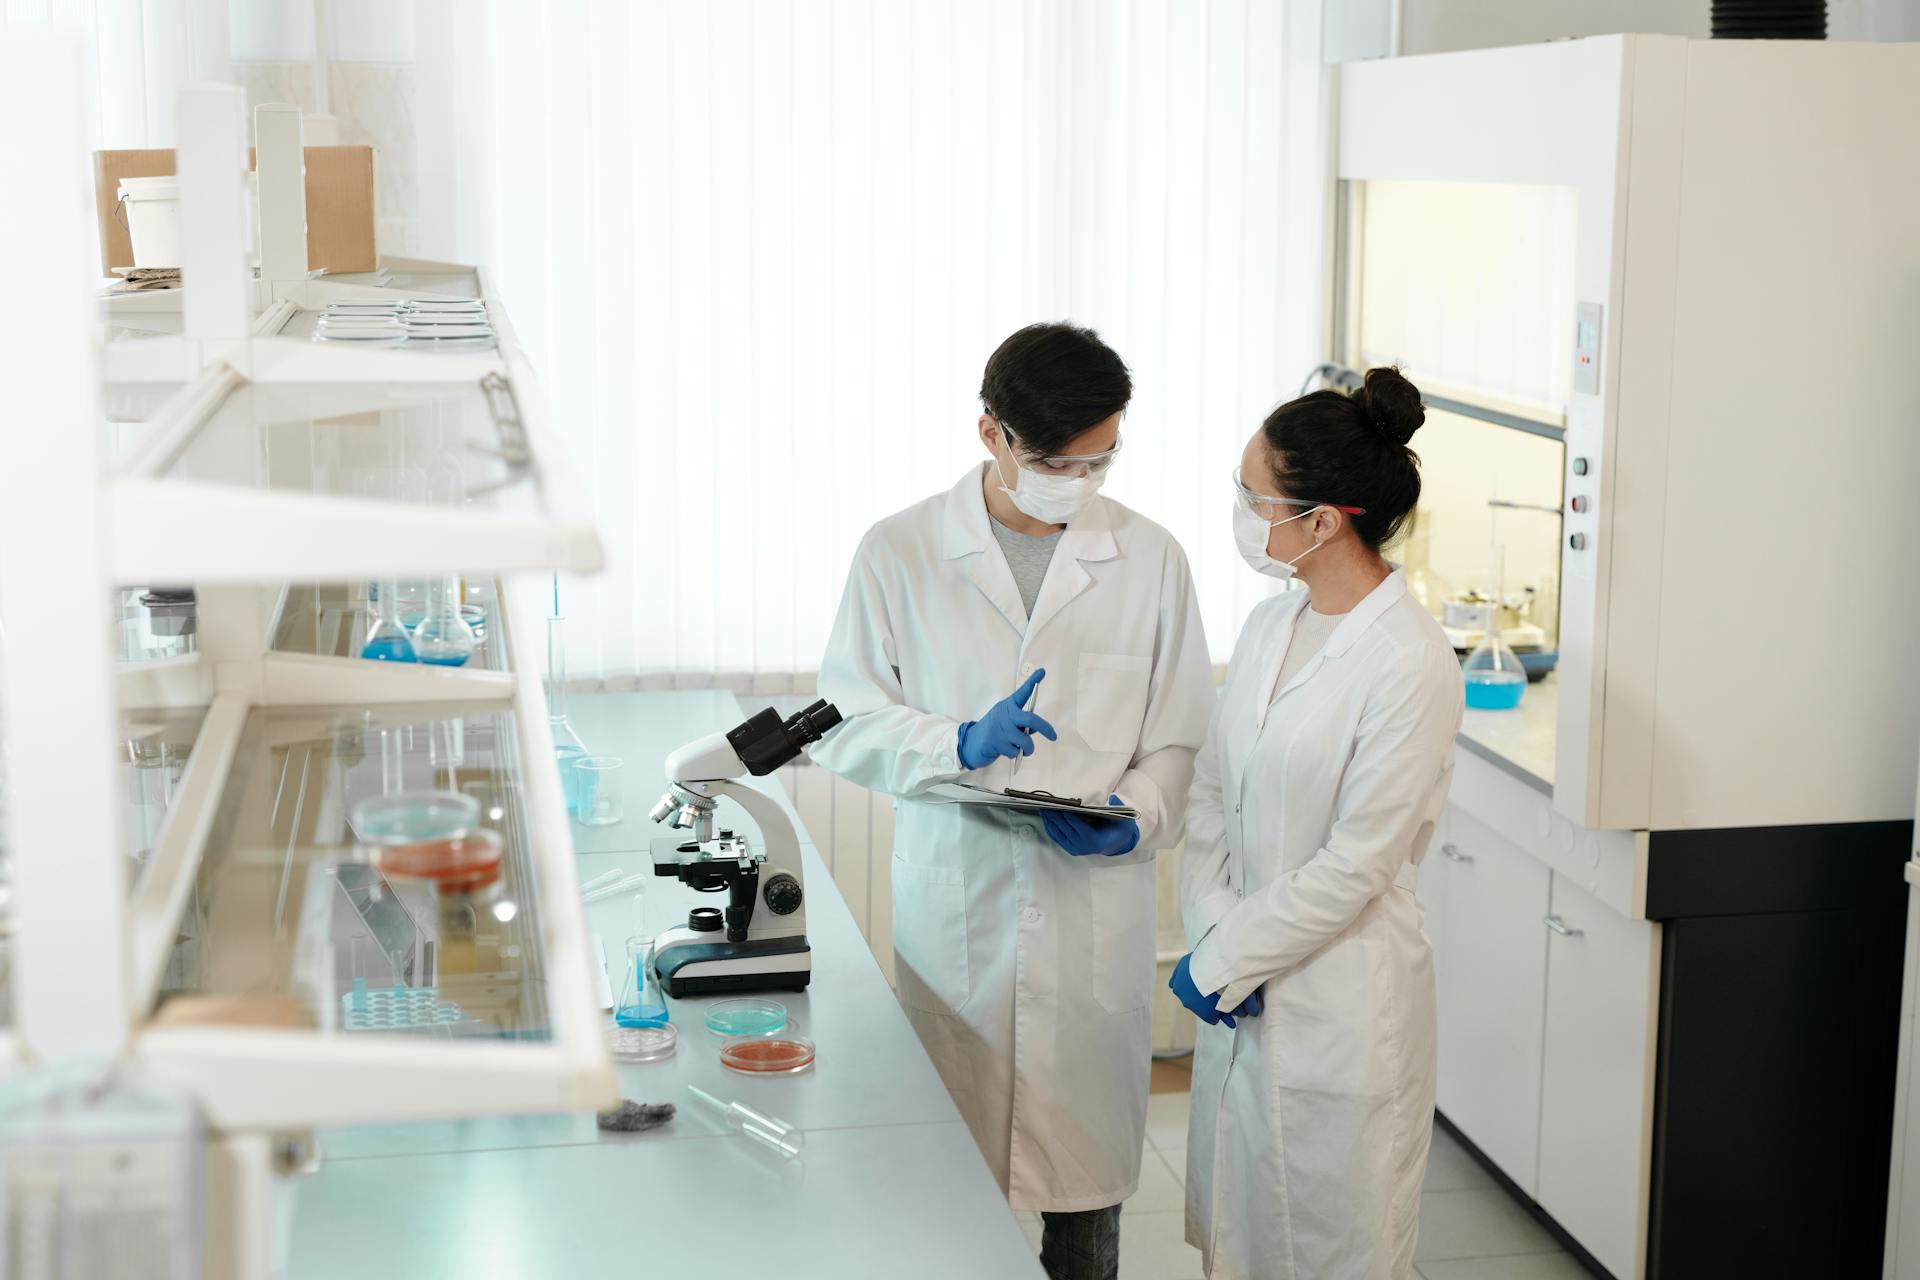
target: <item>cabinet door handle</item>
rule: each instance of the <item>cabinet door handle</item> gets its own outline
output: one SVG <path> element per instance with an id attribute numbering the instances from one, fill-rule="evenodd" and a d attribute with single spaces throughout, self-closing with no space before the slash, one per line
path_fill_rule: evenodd
<path id="1" fill-rule="evenodd" d="M 1466 863 L 1474 861 L 1473 857 L 1462 853 L 1456 844 L 1444 843 L 1440 852 L 1449 860 L 1458 863 Z"/>
<path id="2" fill-rule="evenodd" d="M 1545 918 L 1545 923 L 1549 929 L 1563 937 L 1582 936 L 1583 930 L 1568 927 L 1559 915 L 1548 914 Z"/>

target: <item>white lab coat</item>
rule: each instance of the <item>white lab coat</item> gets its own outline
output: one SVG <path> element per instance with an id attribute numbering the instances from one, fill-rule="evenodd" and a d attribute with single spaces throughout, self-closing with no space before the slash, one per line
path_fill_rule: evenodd
<path id="1" fill-rule="evenodd" d="M 1415 873 L 1445 803 L 1463 706 L 1460 667 L 1442 631 L 1411 596 L 1397 569 L 1339 624 L 1320 653 L 1269 702 L 1305 592 L 1280 596 L 1257 607 L 1242 631 L 1196 773 L 1182 877 L 1182 898 L 1196 986 L 1231 1009 L 1258 987 L 1264 1014 L 1198 1030 L 1187 1156 L 1187 1234 L 1216 1280 L 1380 1280 L 1410 1276 L 1435 1092 L 1435 999 L 1431 952 L 1413 890 Z"/>
<path id="2" fill-rule="evenodd" d="M 952 489 L 878 523 L 860 545 L 821 670 L 818 693 L 836 703 L 845 721 L 811 751 L 817 763 L 868 788 L 898 796 L 892 883 L 897 995 L 1014 1209 L 1076 1212 L 1118 1204 L 1138 1187 L 1150 1071 L 1150 1001 L 1156 980 L 1154 849 L 1176 844 L 1211 701 L 1211 667 L 1189 569 L 1178 543 L 1164 530 L 1108 498 L 1098 496 L 1060 538 L 1029 622 L 1010 569 L 989 528 L 980 469 L 970 469 Z M 981 807 L 931 804 L 914 798 L 933 784 L 961 779 L 984 786 L 1038 789 L 1104 803 L 1111 793 L 1140 810 L 1141 841 L 1128 856 L 1070 856 L 1049 840 L 1038 820 Z M 958 724 L 981 717 L 1037 667 L 1047 670 L 1031 706 L 1058 731 L 1057 743 L 1036 735 L 1034 755 L 964 773 L 957 759 Z"/>

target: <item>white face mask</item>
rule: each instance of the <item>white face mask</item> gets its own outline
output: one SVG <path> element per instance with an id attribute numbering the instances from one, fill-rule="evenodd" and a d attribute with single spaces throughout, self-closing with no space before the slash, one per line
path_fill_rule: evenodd
<path id="1" fill-rule="evenodd" d="M 996 475 L 1002 489 L 1020 511 L 1031 518 L 1047 524 L 1067 524 L 1079 516 L 1104 483 L 1107 469 L 1096 470 L 1082 476 L 1073 477 L 1044 474 L 1015 464 L 1019 477 L 1019 487 L 1015 489 L 1007 486 L 997 451 L 993 459 Z"/>
<path id="2" fill-rule="evenodd" d="M 1233 528 L 1236 545 L 1246 563 L 1257 572 L 1281 580 L 1293 578 L 1297 562 L 1322 545 L 1319 541 L 1291 561 L 1274 560 L 1267 552 L 1270 529 L 1315 514 L 1317 507 L 1279 521 L 1265 521 L 1237 501 L 1233 509 Z"/>

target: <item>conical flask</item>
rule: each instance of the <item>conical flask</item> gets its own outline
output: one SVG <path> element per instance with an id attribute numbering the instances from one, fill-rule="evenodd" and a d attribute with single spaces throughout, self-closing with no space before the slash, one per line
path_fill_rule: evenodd
<path id="1" fill-rule="evenodd" d="M 1473 710 L 1512 710 L 1520 705 L 1527 686 L 1527 676 L 1523 664 L 1501 635 L 1501 612 L 1505 602 L 1504 581 L 1504 549 L 1498 537 L 1498 509 L 1489 522 L 1491 536 L 1489 567 L 1493 588 L 1492 597 L 1485 607 L 1485 628 L 1483 641 L 1470 653 L 1463 666 L 1466 705 Z"/>
<path id="2" fill-rule="evenodd" d="M 476 643 L 472 630 L 460 615 L 458 580 L 451 575 L 434 584 L 432 606 L 411 637 L 420 662 L 434 665 L 457 666 L 465 664 L 472 655 Z"/>
<path id="3" fill-rule="evenodd" d="M 1520 659 L 1501 637 L 1497 623 L 1498 605 L 1489 605 L 1488 624 L 1484 638 L 1468 657 L 1463 666 L 1466 705 L 1470 708 L 1485 710 L 1509 710 L 1519 707 L 1529 680 Z"/>
<path id="4" fill-rule="evenodd" d="M 627 962 L 625 979 L 615 1006 L 615 1023 L 622 1027 L 649 1027 L 665 1025 L 671 1019 L 659 981 L 653 970 L 653 946 L 651 937 L 635 936 L 626 941 Z"/>
<path id="5" fill-rule="evenodd" d="M 366 659 L 405 662 L 416 662 L 418 658 L 411 637 L 398 619 L 397 606 L 398 592 L 393 580 L 384 580 L 380 583 L 376 618 L 368 630 L 360 656 Z"/>

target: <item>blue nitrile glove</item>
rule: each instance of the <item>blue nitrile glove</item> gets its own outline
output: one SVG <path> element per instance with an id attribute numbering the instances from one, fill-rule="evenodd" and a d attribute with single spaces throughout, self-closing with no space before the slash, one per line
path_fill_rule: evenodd
<path id="1" fill-rule="evenodd" d="M 963 723 L 958 730 L 958 756 L 965 770 L 978 769 L 996 758 L 1032 755 L 1033 749 L 1032 733 L 1039 732 L 1050 740 L 1057 740 L 1057 734 L 1048 722 L 1025 708 L 1046 671 L 1038 669 L 1008 697 L 995 704 L 981 720 Z"/>
<path id="2" fill-rule="evenodd" d="M 1066 852 L 1075 856 L 1095 855 L 1116 856 L 1131 852 L 1137 844 L 1140 834 L 1137 822 L 1130 818 L 1090 818 L 1066 811 L 1047 810 L 1041 813 L 1043 824 L 1050 838 Z M 1117 796 L 1110 796 L 1109 805 L 1121 804 Z"/>
<path id="3" fill-rule="evenodd" d="M 1242 1018 L 1259 1016 L 1264 1009 L 1257 989 L 1247 996 L 1232 1012 L 1233 1016 Z"/>
<path id="4" fill-rule="evenodd" d="M 1169 987 L 1184 1006 L 1197 1017 L 1211 1026 L 1223 1022 L 1228 1026 L 1238 1028 L 1233 1015 L 1219 1011 L 1217 1007 L 1218 995 L 1201 995 L 1189 971 L 1192 953 L 1190 952 L 1178 961 L 1169 981 Z"/>

